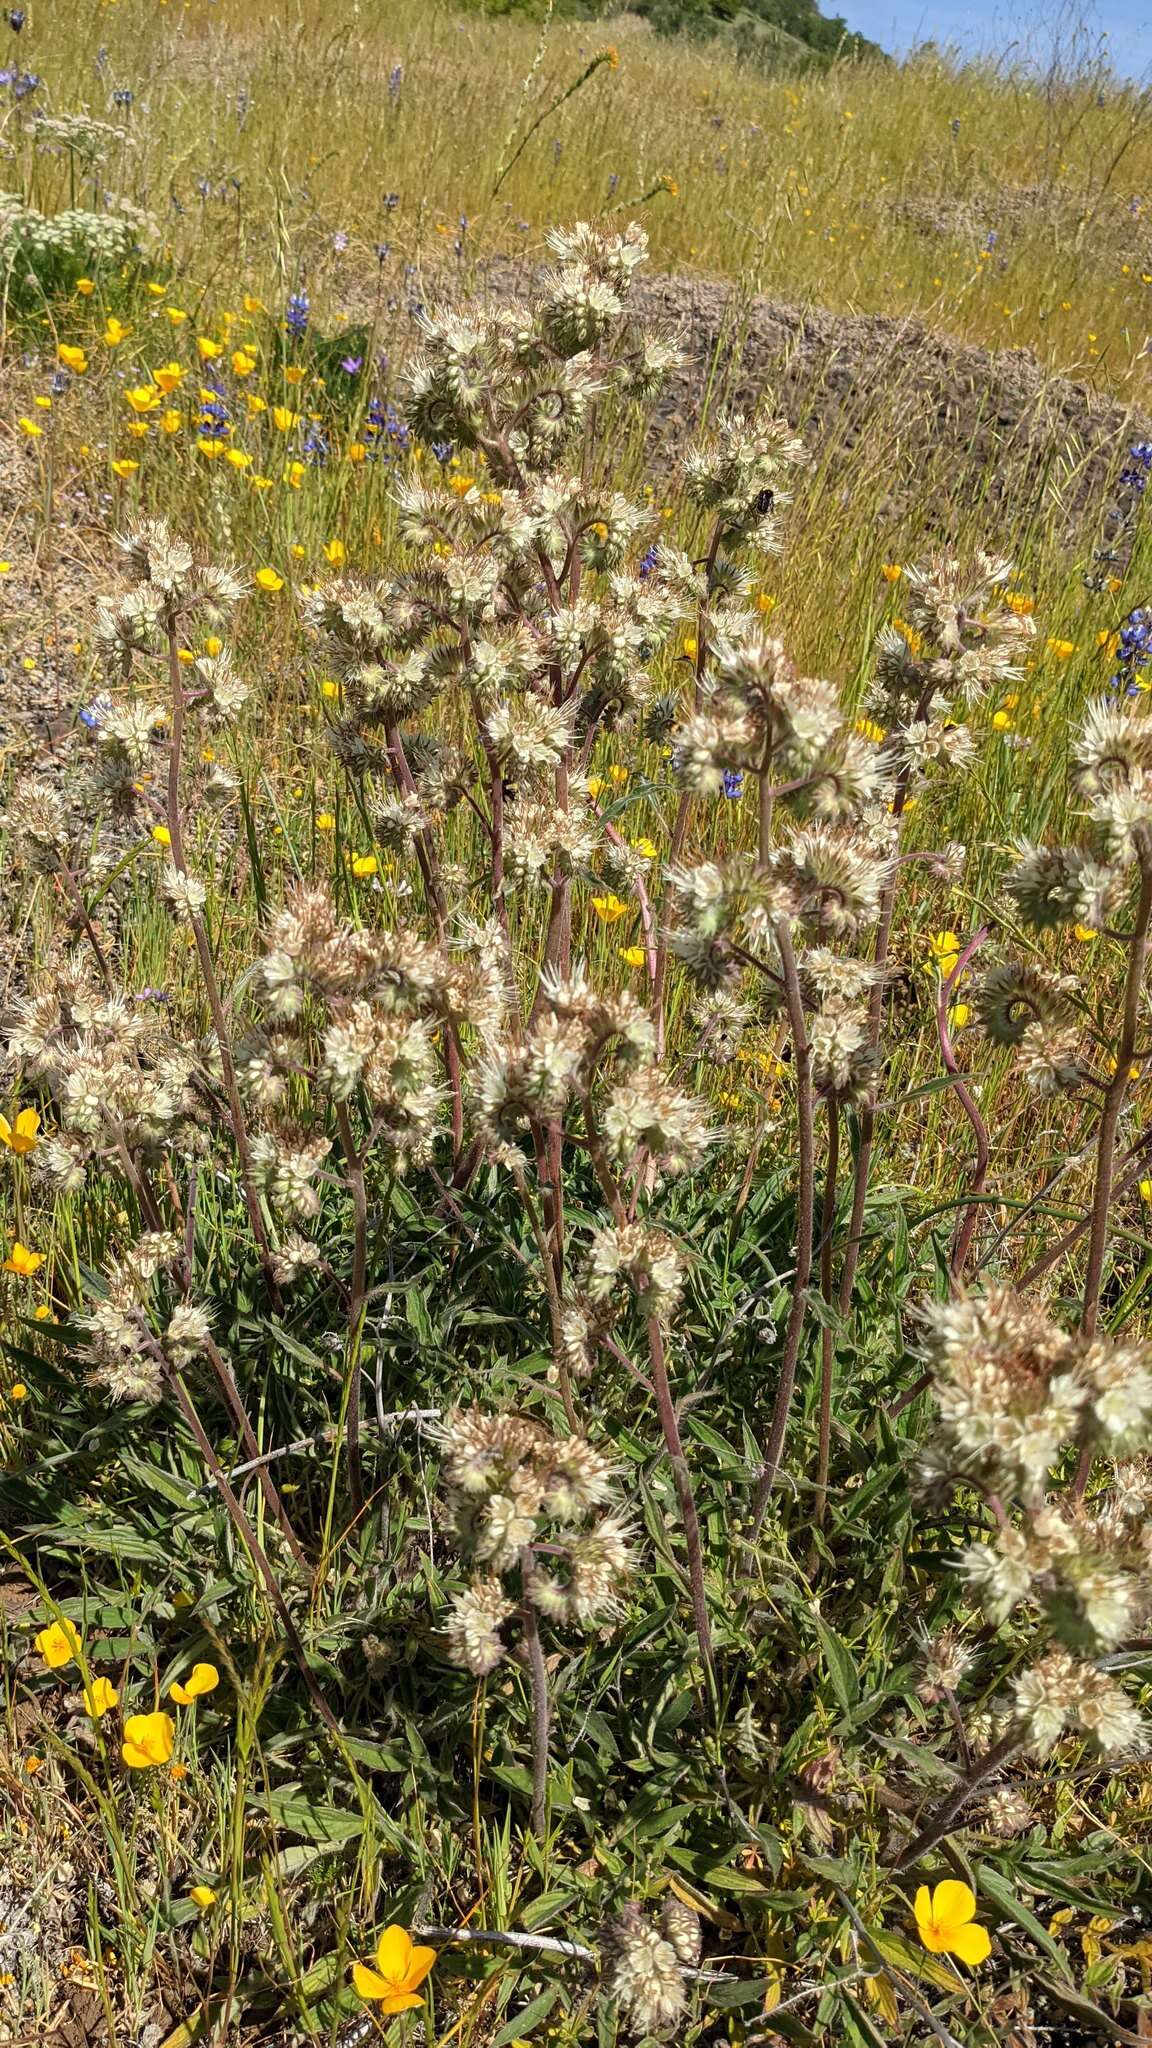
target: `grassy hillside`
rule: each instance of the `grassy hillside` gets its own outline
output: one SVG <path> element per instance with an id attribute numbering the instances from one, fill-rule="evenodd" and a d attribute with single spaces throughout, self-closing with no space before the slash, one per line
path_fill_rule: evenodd
<path id="1" fill-rule="evenodd" d="M 114 0 L 83 10 L 29 4 L 4 36 L 0 576 L 0 2039 L 14 2048 L 718 2048 L 1075 2048 L 1147 2035 L 1152 1444 L 1152 744 L 1147 314 L 1152 143 L 1145 99 L 1105 77 L 855 58 L 788 75 L 636 18 L 555 21 L 361 0 Z"/>

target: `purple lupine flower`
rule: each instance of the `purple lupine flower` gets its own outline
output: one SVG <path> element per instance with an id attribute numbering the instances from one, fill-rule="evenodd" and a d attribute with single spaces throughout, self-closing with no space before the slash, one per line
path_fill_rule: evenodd
<path id="1" fill-rule="evenodd" d="M 286 306 L 284 323 L 288 332 L 296 338 L 301 338 L 307 330 L 310 312 L 310 301 L 307 293 L 302 290 L 290 294 Z"/>

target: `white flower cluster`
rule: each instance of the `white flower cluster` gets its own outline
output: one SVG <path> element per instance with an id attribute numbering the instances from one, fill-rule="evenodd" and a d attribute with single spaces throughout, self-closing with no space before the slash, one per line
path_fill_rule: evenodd
<path id="1" fill-rule="evenodd" d="M 447 1628 L 451 1659 L 479 1677 L 492 1670 L 508 1651 L 502 1628 L 525 1602 L 549 1621 L 587 1627 L 618 1613 L 621 1587 L 630 1569 L 629 1531 L 624 1517 L 611 1505 L 614 1495 L 610 1462 L 583 1437 L 556 1438 L 541 1424 L 519 1415 L 486 1413 L 476 1408 L 453 1410 L 438 1428 L 454 1531 L 462 1552 L 480 1571 L 454 1598 Z"/>

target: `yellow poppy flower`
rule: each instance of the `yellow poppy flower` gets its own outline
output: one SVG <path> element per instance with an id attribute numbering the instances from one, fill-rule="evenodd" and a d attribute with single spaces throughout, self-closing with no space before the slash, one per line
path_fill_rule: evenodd
<path id="1" fill-rule="evenodd" d="M 3 1269 L 23 1277 L 32 1277 L 44 1263 L 44 1255 L 28 1248 L 19 1241 L 15 1240 L 10 1254 L 3 1262 Z"/>
<path id="2" fill-rule="evenodd" d="M 903 574 L 902 566 L 894 563 L 886 563 L 881 565 L 881 575 L 886 582 L 893 584 L 900 580 Z"/>
<path id="3" fill-rule="evenodd" d="M 204 652 L 209 658 L 216 659 L 223 650 L 223 642 L 217 635 L 208 635 L 204 643 Z"/>
<path id="4" fill-rule="evenodd" d="M 255 415 L 267 411 L 267 400 L 257 393 L 247 392 L 244 397 L 249 412 Z"/>
<path id="5" fill-rule="evenodd" d="M 102 338 L 105 345 L 111 348 L 117 346 L 129 336 L 131 329 L 126 326 L 114 315 L 108 315 Z"/>
<path id="6" fill-rule="evenodd" d="M 915 1895 L 914 1910 L 919 1936 L 925 1948 L 932 1953 L 947 1953 L 970 1965 L 976 1965 L 987 1959 L 991 1949 L 990 1938 L 986 1929 L 974 1922 L 977 1902 L 974 1893 L 966 1883 L 952 1879 L 943 1881 L 930 1893 L 928 1886 L 921 1886 Z"/>
<path id="7" fill-rule="evenodd" d="M 54 1621 L 34 1637 L 34 1646 L 48 1668 L 53 1670 L 61 1668 L 72 1661 L 80 1647 L 80 1633 L 72 1622 L 66 1619 Z"/>
<path id="8" fill-rule="evenodd" d="M 620 899 L 613 892 L 609 894 L 592 898 L 592 909 L 601 922 L 611 925 L 628 914 L 628 904 Z"/>
<path id="9" fill-rule="evenodd" d="M 315 822 L 317 831 L 328 832 L 335 830 L 336 820 L 334 814 L 327 812 L 322 812 L 317 814 Z"/>
<path id="10" fill-rule="evenodd" d="M 169 1688 L 169 1697 L 179 1705 L 189 1705 L 196 1699 L 215 1690 L 219 1683 L 219 1672 L 211 1662 L 196 1662 L 186 1682 L 175 1681 Z"/>
<path id="11" fill-rule="evenodd" d="M 122 458 L 112 462 L 111 467 L 114 474 L 119 478 L 124 480 L 130 477 L 138 471 L 140 466 L 138 461 L 130 459 Z"/>
<path id="12" fill-rule="evenodd" d="M 244 313 L 251 315 L 266 311 L 264 304 L 257 296 L 245 294 L 242 301 Z"/>
<path id="13" fill-rule="evenodd" d="M 98 1720 L 119 1704 L 119 1693 L 115 1686 L 104 1676 L 97 1676 L 84 1691 L 85 1710 L 91 1719 Z"/>
<path id="14" fill-rule="evenodd" d="M 126 402 L 137 415 L 145 415 L 159 410 L 162 402 L 161 393 L 155 386 L 139 386 L 126 389 L 124 395 Z"/>
<path id="15" fill-rule="evenodd" d="M 246 348 L 238 348 L 232 352 L 231 363 L 233 372 L 237 377 L 242 378 L 250 376 L 257 366 L 257 357 Z"/>
<path id="16" fill-rule="evenodd" d="M 283 406 L 275 406 L 272 410 L 272 419 L 277 430 L 283 433 L 288 433 L 299 423 L 300 414 L 287 407 Z"/>
<path id="17" fill-rule="evenodd" d="M 258 569 L 255 573 L 254 581 L 259 588 L 270 593 L 276 593 L 282 589 L 284 580 L 273 568 L 265 566 Z"/>
<path id="18" fill-rule="evenodd" d="M 189 316 L 185 310 L 170 306 L 164 309 L 173 326 L 178 326 L 186 322 Z"/>
<path id="19" fill-rule="evenodd" d="M 201 1912 L 207 1912 L 217 1901 L 217 1894 L 211 1886 L 205 1885 L 197 1885 L 191 1888 L 188 1896 Z"/>
<path id="20" fill-rule="evenodd" d="M 253 462 L 253 457 L 249 451 L 233 447 L 229 447 L 226 452 L 226 459 L 230 465 L 239 470 L 245 470 L 251 467 Z"/>
<path id="21" fill-rule="evenodd" d="M 351 864 L 352 872 L 357 878 L 367 878 L 377 874 L 378 864 L 376 857 L 372 855 L 362 855 L 354 858 Z"/>
<path id="22" fill-rule="evenodd" d="M 645 966 L 646 956 L 643 946 L 637 945 L 618 948 L 619 957 L 631 968 L 636 969 Z"/>
<path id="23" fill-rule="evenodd" d="M 186 373 L 183 367 L 176 361 L 171 361 L 156 368 L 152 372 L 153 381 L 165 395 L 169 395 L 183 380 Z"/>
<path id="24" fill-rule="evenodd" d="M 159 423 L 164 433 L 172 435 L 181 431 L 183 422 L 180 412 L 175 409 L 168 408 L 161 414 Z"/>
<path id="25" fill-rule="evenodd" d="M 169 828 L 161 823 L 152 827 L 151 835 L 154 841 L 162 847 L 167 848 L 171 846 L 171 834 Z"/>
<path id="26" fill-rule="evenodd" d="M 222 354 L 224 345 L 207 336 L 201 335 L 197 337 L 197 347 L 201 360 L 207 361 L 216 358 Z"/>
<path id="27" fill-rule="evenodd" d="M 1050 637 L 1047 642 L 1047 651 L 1059 660 L 1068 660 L 1076 651 L 1076 643 L 1065 639 Z"/>
<path id="28" fill-rule="evenodd" d="M 57 351 L 58 359 L 63 366 L 71 372 L 78 375 L 85 373 L 88 367 L 88 359 L 84 347 L 69 345 L 60 345 Z"/>
<path id="29" fill-rule="evenodd" d="M 18 1381 L 13 1384 L 9 1390 L 10 1399 L 18 1403 L 26 1399 L 28 1395 L 28 1389 L 25 1383 Z M 40 1320 L 46 1311 L 41 1307 L 35 1311 L 36 1319 Z"/>
<path id="30" fill-rule="evenodd" d="M 95 290 L 95 286 L 92 280 L 86 277 L 82 277 L 76 281 L 76 291 L 81 295 L 85 297 L 91 296 Z"/>
<path id="31" fill-rule="evenodd" d="M 129 1768 L 140 1769 L 168 1764 L 172 1756 L 175 1736 L 175 1724 L 171 1716 L 161 1710 L 151 1713 L 128 1716 L 124 1724 L 124 1737 L 121 1748 L 122 1759 Z"/>
<path id="32" fill-rule="evenodd" d="M 149 281 L 146 286 L 147 293 L 156 298 L 162 298 L 165 294 L 167 287 L 163 284 L 157 281 Z"/>
<path id="33" fill-rule="evenodd" d="M 436 1962 L 436 1951 L 430 1947 L 414 1945 L 410 1933 L 395 1923 L 384 1930 L 377 1944 L 373 1968 L 358 1962 L 353 1965 L 353 1982 L 361 1998 L 379 2005 L 384 2014 L 394 2014 L 421 2005 L 423 2001 L 417 1990 Z"/>
<path id="34" fill-rule="evenodd" d="M 299 461 L 293 461 L 287 465 L 284 471 L 284 480 L 291 488 L 299 489 L 305 474 L 305 465 Z"/>
<path id="35" fill-rule="evenodd" d="M 303 367 L 294 365 L 285 366 L 283 374 L 286 383 L 293 386 L 298 386 L 303 382 L 307 373 Z"/>
<path id="36" fill-rule="evenodd" d="M 323 545 L 322 551 L 329 564 L 334 568 L 341 568 L 345 563 L 347 558 L 345 544 L 338 537 Z"/>
<path id="37" fill-rule="evenodd" d="M 39 423 L 26 416 L 20 416 L 18 423 L 23 432 L 30 438 L 38 438 L 42 436 L 43 430 Z"/>
<path id="38" fill-rule="evenodd" d="M 0 1115 L 0 1141 L 18 1156 L 22 1156 L 34 1150 L 37 1144 L 40 1120 L 38 1112 L 31 1107 L 18 1111 L 14 1124 L 9 1124 L 8 1119 Z"/>
<path id="39" fill-rule="evenodd" d="M 947 980 L 954 971 L 959 961 L 961 948 L 957 934 L 949 930 L 930 934 L 928 939 L 929 969 L 934 966 L 938 971 L 942 980 Z"/>

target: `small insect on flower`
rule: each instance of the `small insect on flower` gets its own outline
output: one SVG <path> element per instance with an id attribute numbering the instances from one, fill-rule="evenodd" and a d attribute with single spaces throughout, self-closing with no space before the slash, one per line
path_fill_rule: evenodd
<path id="1" fill-rule="evenodd" d="M 169 1697 L 179 1705 L 190 1705 L 198 1698 L 215 1690 L 219 1684 L 219 1672 L 211 1662 L 196 1662 L 186 1682 L 174 1681 L 169 1689 Z"/>
<path id="2" fill-rule="evenodd" d="M 105 1676 L 97 1676 L 84 1691 L 84 1701 L 85 1711 L 91 1719 L 98 1720 L 118 1705 L 120 1695 L 115 1686 Z"/>
<path id="3" fill-rule="evenodd" d="M 417 1990 L 434 1966 L 437 1953 L 432 1947 L 414 1945 L 409 1931 L 394 1923 L 384 1930 L 377 1943 L 374 1968 L 358 1962 L 353 1965 L 353 1980 L 357 1991 L 364 2000 L 378 2004 L 384 2014 L 393 2014 L 419 2006 L 423 2001 Z"/>
<path id="4" fill-rule="evenodd" d="M 83 375 L 88 370 L 88 359 L 84 347 L 61 344 L 57 350 L 58 360 L 66 369 L 76 375 Z"/>
<path id="5" fill-rule="evenodd" d="M 18 1156 L 24 1156 L 36 1148 L 40 1126 L 40 1116 L 34 1108 L 24 1108 L 17 1113 L 14 1124 L 10 1124 L 6 1117 L 0 1115 L 0 1141 Z"/>
<path id="6" fill-rule="evenodd" d="M 592 898 L 592 909 L 599 920 L 608 925 L 614 924 L 628 914 L 629 905 L 620 899 L 613 893 Z"/>
<path id="7" fill-rule="evenodd" d="M 59 1621 L 54 1621 L 38 1633 L 34 1639 L 34 1646 L 49 1670 L 59 1669 L 72 1661 L 80 1647 L 80 1633 L 72 1622 L 66 1618 Z"/>
<path id="8" fill-rule="evenodd" d="M 976 1897 L 967 1883 L 956 1880 L 943 1880 L 931 1893 L 927 1886 L 918 1887 L 913 1908 L 922 1945 L 931 1953 L 949 1953 L 967 1964 L 974 1966 L 986 1960 L 992 1948 L 987 1929 L 975 1923 Z"/>
<path id="9" fill-rule="evenodd" d="M 175 1724 L 171 1716 L 161 1711 L 129 1716 L 124 1724 L 124 1737 L 121 1747 L 122 1760 L 130 1769 L 142 1769 L 164 1765 L 170 1762 L 174 1748 Z"/>
<path id="10" fill-rule="evenodd" d="M 273 594 L 278 592 L 283 588 L 284 580 L 272 567 L 264 566 L 255 572 L 254 581 L 260 589 Z"/>
<path id="11" fill-rule="evenodd" d="M 25 1277 L 32 1277 L 44 1263 L 44 1255 L 25 1246 L 19 1240 L 15 1240 L 10 1254 L 3 1262 L 3 1270 Z"/>

